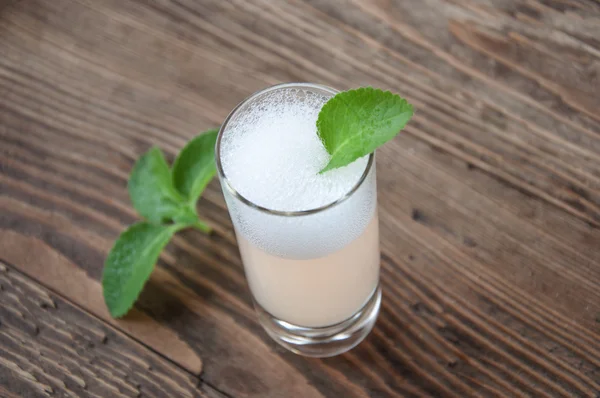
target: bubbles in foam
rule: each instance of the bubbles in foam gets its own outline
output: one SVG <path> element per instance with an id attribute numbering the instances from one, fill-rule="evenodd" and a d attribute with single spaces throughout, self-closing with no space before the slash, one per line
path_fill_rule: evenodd
<path id="1" fill-rule="evenodd" d="M 333 202 L 342 197 L 353 188 L 364 172 L 368 159 L 367 157 L 360 159 L 348 166 L 321 174 L 317 174 L 328 162 L 329 156 L 317 135 L 316 122 L 321 108 L 330 97 L 306 90 L 289 88 L 272 91 L 252 102 L 228 124 L 221 143 L 221 160 L 224 172 L 233 187 L 243 196 L 254 203 L 273 210 L 294 211 L 313 209 Z"/>
<path id="2" fill-rule="evenodd" d="M 252 99 L 237 109 L 227 123 L 221 139 L 220 153 L 223 170 L 231 186 L 243 196 L 255 204 L 274 210 L 295 211 L 312 209 L 329 204 L 345 196 L 359 181 L 368 163 L 368 157 L 360 159 L 346 167 L 318 174 L 330 158 L 316 134 L 316 121 L 321 108 L 332 95 L 317 89 L 307 89 L 277 88 Z M 260 211 L 246 205 L 234 197 L 226 188 L 224 194 L 236 232 L 246 238 L 252 245 L 273 255 L 287 258 L 304 259 L 321 257 L 340 249 L 359 237 L 374 216 L 376 207 L 376 188 L 375 169 L 373 166 L 364 182 L 347 200 L 326 210 L 314 214 L 295 217 L 280 216 Z"/>

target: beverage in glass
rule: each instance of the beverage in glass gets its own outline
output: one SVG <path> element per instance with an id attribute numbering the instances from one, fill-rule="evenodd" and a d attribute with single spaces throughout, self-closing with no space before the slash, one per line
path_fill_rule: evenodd
<path id="1" fill-rule="evenodd" d="M 379 283 L 380 254 L 374 153 L 359 159 L 347 166 L 319 174 L 330 158 L 317 135 L 316 122 L 320 109 L 338 91 L 321 85 L 305 83 L 290 83 L 271 87 L 253 94 L 232 111 L 221 127 L 217 141 L 216 158 L 218 173 L 229 212 L 233 223 L 244 268 L 261 325 L 275 341 L 294 352 L 307 356 L 326 357 L 347 351 L 362 341 L 374 325 L 382 298 Z"/>

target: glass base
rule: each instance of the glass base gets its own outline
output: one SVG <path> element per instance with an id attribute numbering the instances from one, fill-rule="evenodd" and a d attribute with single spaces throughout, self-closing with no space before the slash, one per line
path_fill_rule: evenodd
<path id="1" fill-rule="evenodd" d="M 254 304 L 261 324 L 270 337 L 287 349 L 297 354 L 312 357 L 329 357 L 344 353 L 359 344 L 369 333 L 373 327 L 378 316 L 381 300 L 381 289 L 379 285 L 368 301 L 357 313 L 347 320 L 331 326 L 314 328 L 297 326 L 276 318 L 255 302 Z"/>

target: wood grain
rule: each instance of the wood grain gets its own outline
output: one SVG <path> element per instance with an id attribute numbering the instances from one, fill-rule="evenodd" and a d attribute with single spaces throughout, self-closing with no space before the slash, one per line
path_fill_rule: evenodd
<path id="1" fill-rule="evenodd" d="M 0 310 L 0 391 L 3 396 L 36 396 L 97 397 L 101 396 L 122 397 L 171 397 L 175 396 L 217 398 L 222 395 L 206 386 L 199 386 L 199 380 L 106 324 L 71 305 L 5 263 L 0 262 L 0 296 L 2 303 Z"/>
<path id="2" fill-rule="evenodd" d="M 144 313 L 134 309 L 126 319 L 118 320 L 111 318 L 105 305 L 102 295 L 102 288 L 100 282 L 91 278 L 82 270 L 41 241 L 15 233 L 11 231 L 0 230 L 0 251 L 5 260 L 17 264 L 19 269 L 25 272 L 31 277 L 43 282 L 46 287 L 60 292 L 66 298 L 91 314 L 110 324 L 129 335 L 134 335 L 140 342 L 151 347 L 159 353 L 168 357 L 196 374 L 201 373 L 201 360 L 189 346 L 178 337 L 176 333 L 160 324 Z"/>
<path id="3" fill-rule="evenodd" d="M 596 397 L 600 389 L 600 4 L 583 0 L 419 1 L 216 1 L 24 0 L 0 5 L 0 258 L 108 327 L 125 333 L 197 377 L 203 364 L 202 383 L 232 397 L 561 396 Z M 126 180 L 134 160 L 152 145 L 160 145 L 170 159 L 197 132 L 218 125 L 235 105 L 253 91 L 283 81 L 315 81 L 342 89 L 364 85 L 384 87 L 408 97 L 418 111 L 406 132 L 377 152 L 384 304 L 377 325 L 366 341 L 348 354 L 325 360 L 299 358 L 276 347 L 256 322 L 227 211 L 217 181 L 210 184 L 198 208 L 216 229 L 211 238 L 189 230 L 175 238 L 166 250 L 131 316 L 119 322 L 109 320 L 99 298 L 99 281 L 104 258 L 117 234 L 137 218 L 127 198 Z"/>

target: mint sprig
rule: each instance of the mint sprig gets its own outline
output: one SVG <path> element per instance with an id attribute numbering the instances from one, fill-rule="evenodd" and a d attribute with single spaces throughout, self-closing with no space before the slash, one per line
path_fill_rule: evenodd
<path id="1" fill-rule="evenodd" d="M 120 317 L 126 314 L 135 302 L 149 277 L 160 254 L 176 232 L 189 227 L 193 227 L 207 233 L 211 232 L 210 227 L 197 216 L 196 203 L 207 185 L 216 173 L 214 154 L 217 130 L 211 130 L 194 138 L 182 150 L 176 159 L 172 172 L 159 148 L 153 147 L 138 159 L 131 172 L 128 184 L 128 189 L 133 206 L 146 221 L 133 224 L 119 236 L 106 259 L 102 279 L 104 300 L 112 317 Z"/>
<path id="2" fill-rule="evenodd" d="M 404 99 L 388 91 L 384 91 L 370 87 L 365 87 L 339 93 L 333 97 L 324 105 L 319 114 L 317 122 L 317 132 L 326 150 L 331 156 L 329 163 L 319 173 L 348 165 L 354 161 L 373 152 L 377 148 L 394 138 L 407 123 L 414 113 L 413 106 Z"/>
<path id="3" fill-rule="evenodd" d="M 131 201 L 134 207 L 141 216 L 152 223 L 162 223 L 167 222 L 185 213 L 187 209 L 185 209 L 183 197 L 175 188 L 172 182 L 171 172 L 162 152 L 159 148 L 153 147 L 138 159 L 133 168 L 128 181 L 128 189 Z"/>

